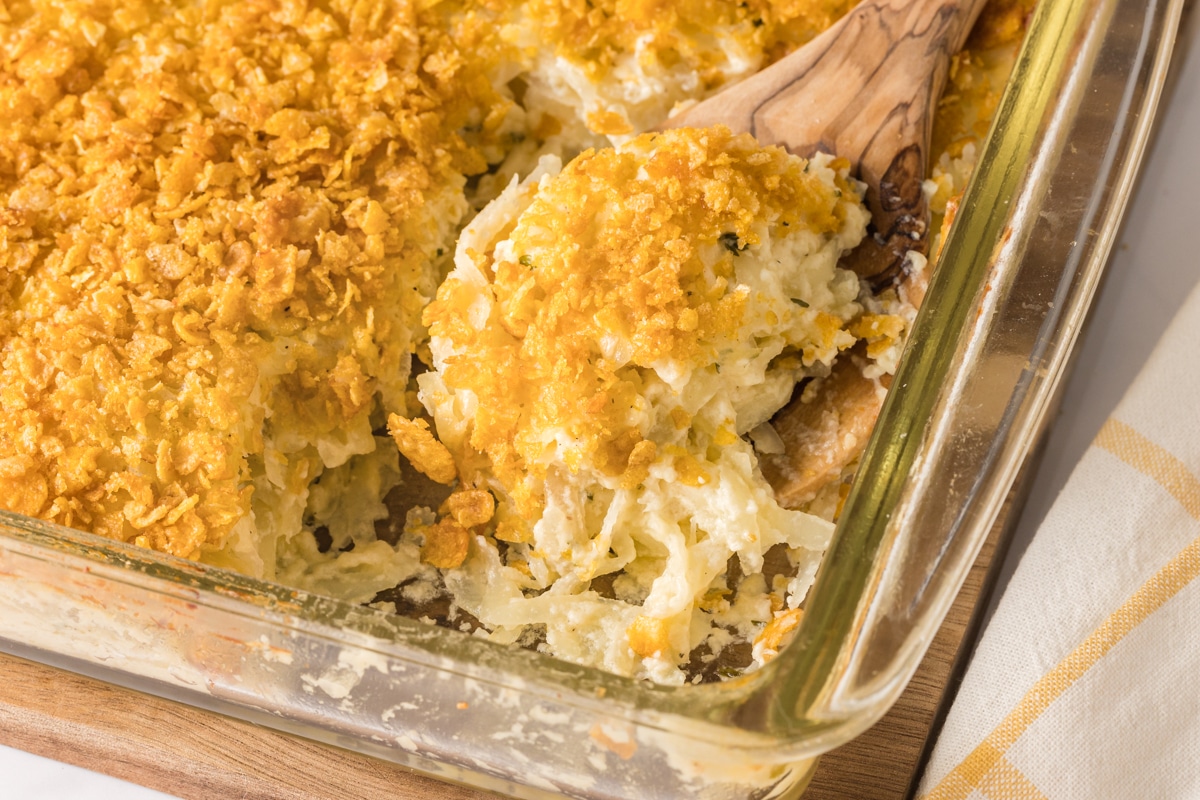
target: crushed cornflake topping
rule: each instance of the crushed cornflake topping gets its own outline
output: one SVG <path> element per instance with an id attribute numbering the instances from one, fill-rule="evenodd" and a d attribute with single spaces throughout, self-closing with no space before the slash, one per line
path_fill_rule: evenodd
<path id="1" fill-rule="evenodd" d="M 552 429 L 560 427 L 577 447 L 565 457 L 576 464 L 586 461 L 611 474 L 626 475 L 630 489 L 642 479 L 657 450 L 627 419 L 629 409 L 639 403 L 639 381 L 625 365 L 647 367 L 663 361 L 710 363 L 717 358 L 716 343 L 732 335 L 742 323 L 749 289 L 735 284 L 735 261 L 740 250 L 759 243 L 758 220 L 771 217 L 781 229 L 794 226 L 824 238 L 835 234 L 846 221 L 841 192 L 853 195 L 843 177 L 833 186 L 805 174 L 806 163 L 777 148 L 760 148 L 750 137 L 717 130 L 643 135 L 622 150 L 587 151 L 542 186 L 509 236 L 505 252 L 480 256 L 480 266 L 491 278 L 495 297 L 494 324 L 479 329 L 472 320 L 478 292 L 452 274 L 424 316 L 433 333 L 469 355 L 448 358 L 444 378 L 451 387 L 468 387 L 479 397 L 470 445 L 489 456 L 496 475 L 511 488 L 529 476 L 522 514 L 534 516 L 544 464 L 556 445 Z M 837 318 L 815 312 L 823 342 L 835 340 L 842 325 Z M 702 469 L 681 463 L 684 480 L 700 481 Z M 715 263 L 708 263 L 704 251 L 716 252 Z M 616 350 L 603 351 L 608 340 Z"/>
<path id="2" fill-rule="evenodd" d="M 8 0 L 0 15 L 0 507 L 344 599 L 410 608 L 448 593 L 495 637 L 652 680 L 678 682 L 689 654 L 713 676 L 727 642 L 753 643 L 757 665 L 787 641 L 834 516 L 846 497 L 850 468 L 797 512 L 779 508 L 754 464 L 783 441 L 767 420 L 803 378 L 812 397 L 834 360 L 853 346 L 869 383 L 893 371 L 915 311 L 901 291 L 869 296 L 835 266 L 838 251 L 854 245 L 866 220 L 844 162 L 794 160 L 721 131 L 638 136 L 680 108 L 748 75 L 814 37 L 851 8 L 855 0 L 151 0 Z M 990 0 L 964 52 L 954 57 L 935 125 L 929 206 L 948 226 L 1001 93 L 1034 0 Z M 383 497 L 402 480 L 398 454 L 445 487 L 389 522 Z M 768 585 L 760 571 L 769 548 L 786 551 L 789 572 Z M 432 368 L 414 388 L 412 356 Z"/>
<path id="3" fill-rule="evenodd" d="M 750 52 L 766 53 L 772 61 L 817 35 L 852 8 L 854 0 L 811 0 L 723 2 L 719 0 L 590 0 L 584 3 L 567 0 L 533 0 L 525 4 L 527 14 L 539 20 L 558 55 L 580 61 L 594 81 L 604 78 L 629 52 L 636 52 L 640 60 L 669 65 L 682 59 L 697 63 L 699 75 L 709 89 L 718 87 L 723 81 L 722 61 L 730 44 L 712 47 L 713 32 L 721 32 L 729 41 Z"/>
<path id="4" fill-rule="evenodd" d="M 436 286 L 428 258 L 454 221 L 455 203 L 437 199 L 487 164 L 457 131 L 499 99 L 461 49 L 444 22 L 408 4 L 382 0 L 190 2 L 16 2 L 6 4 L 0 35 L 0 276 L 4 309 L 0 317 L 0 506 L 190 558 L 217 548 L 250 510 L 252 461 L 262 458 L 264 426 L 318 442 L 369 413 L 377 392 L 399 409 L 420 308 Z M 282 358 L 275 375 L 265 374 L 271 357 Z"/>

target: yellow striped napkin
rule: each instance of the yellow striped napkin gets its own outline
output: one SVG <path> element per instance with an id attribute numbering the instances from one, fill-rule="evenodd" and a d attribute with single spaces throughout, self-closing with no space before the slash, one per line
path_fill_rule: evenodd
<path id="1" fill-rule="evenodd" d="M 1200 291 L 1193 291 L 1139 376 L 1085 454 L 1021 560 L 979 644 L 922 779 L 918 797 L 933 800 L 967 799 L 1074 800 L 1200 797 L 1200 409 Z"/>

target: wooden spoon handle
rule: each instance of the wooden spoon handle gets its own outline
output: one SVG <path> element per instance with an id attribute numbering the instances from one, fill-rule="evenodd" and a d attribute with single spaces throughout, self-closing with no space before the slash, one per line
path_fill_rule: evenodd
<path id="1" fill-rule="evenodd" d="M 984 0 L 865 0 L 831 28 L 800 49 L 761 72 L 668 120 L 668 127 L 725 124 L 736 132 L 751 132 L 762 144 L 779 144 L 802 156 L 825 151 L 849 159 L 860 178 L 869 186 L 867 201 L 873 216 L 873 237 L 857 249 L 850 264 L 878 290 L 903 276 L 905 254 L 912 250 L 924 251 L 927 240 L 926 204 L 922 193 L 934 104 L 944 85 L 951 55 L 961 48 Z"/>

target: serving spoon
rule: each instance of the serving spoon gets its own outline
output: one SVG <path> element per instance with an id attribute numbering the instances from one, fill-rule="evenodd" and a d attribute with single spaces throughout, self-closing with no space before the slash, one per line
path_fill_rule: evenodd
<path id="1" fill-rule="evenodd" d="M 762 144 L 777 144 L 804 158 L 823 151 L 850 160 L 853 175 L 867 185 L 866 202 L 873 218 L 866 239 L 843 261 L 877 292 L 898 285 L 914 305 L 919 305 L 928 283 L 928 268 L 908 254 L 928 250 L 929 214 L 922 186 L 926 174 L 934 111 L 948 74 L 951 56 L 961 49 L 986 0 L 864 0 L 829 29 L 793 53 L 765 69 L 670 118 L 663 127 L 727 125 L 734 133 L 749 132 Z M 771 420 L 785 445 L 785 455 L 762 458 L 764 473 L 784 505 L 796 506 L 808 502 L 862 452 L 883 400 L 881 388 L 844 354 L 808 403 L 795 399 Z"/>

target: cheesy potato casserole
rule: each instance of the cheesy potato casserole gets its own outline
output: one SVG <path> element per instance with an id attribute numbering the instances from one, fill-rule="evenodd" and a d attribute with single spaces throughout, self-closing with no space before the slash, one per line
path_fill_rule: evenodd
<path id="1" fill-rule="evenodd" d="M 741 648 L 740 668 L 763 663 L 795 626 L 853 465 L 796 509 L 777 503 L 758 461 L 785 448 L 770 419 L 793 395 L 812 396 L 838 359 L 850 359 L 882 393 L 915 312 L 901 285 L 876 294 L 837 263 L 863 236 L 869 218 L 846 162 L 822 156 L 807 161 L 718 128 L 648 133 L 671 113 L 748 75 L 810 39 L 850 9 L 846 0 L 6 0 L 0 15 L 0 508 L 346 600 L 412 613 L 574 661 L 666 683 L 715 678 L 719 654 Z M 968 177 L 1030 10 L 1028 0 L 994 0 L 953 70 L 937 119 L 928 193 L 936 215 L 949 214 Z"/>

